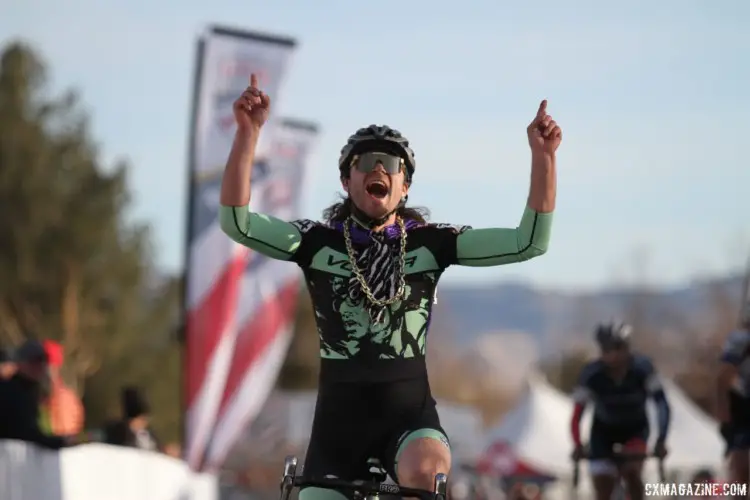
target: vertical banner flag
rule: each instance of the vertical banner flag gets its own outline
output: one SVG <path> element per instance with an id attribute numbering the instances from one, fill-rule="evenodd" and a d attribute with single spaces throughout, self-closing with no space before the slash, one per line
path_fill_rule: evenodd
<path id="1" fill-rule="evenodd" d="M 237 325 L 235 315 L 240 281 L 246 267 L 247 251 L 231 241 L 221 231 L 218 220 L 219 195 L 222 172 L 234 138 L 235 128 L 232 105 L 249 84 L 250 74 L 255 72 L 264 91 L 275 100 L 297 43 L 293 40 L 214 27 L 199 40 L 197 70 L 193 102 L 194 109 L 190 142 L 188 220 L 186 251 L 185 331 L 184 382 L 184 439 L 187 461 L 195 470 L 201 466 L 219 406 L 230 365 Z"/>
<path id="2" fill-rule="evenodd" d="M 214 470 L 221 466 L 233 446 L 239 441 L 241 434 L 259 413 L 273 388 L 286 355 L 291 338 L 300 286 L 300 275 L 297 267 L 289 262 L 274 260 L 252 252 L 240 285 L 236 321 L 239 330 L 214 432 L 207 453 L 208 470 Z M 318 129 L 316 125 L 295 120 L 281 119 L 271 125 L 269 147 L 266 155 L 258 158 L 254 167 L 251 206 L 254 211 L 275 216 L 283 220 L 301 219 L 301 203 L 311 151 L 318 136 Z"/>

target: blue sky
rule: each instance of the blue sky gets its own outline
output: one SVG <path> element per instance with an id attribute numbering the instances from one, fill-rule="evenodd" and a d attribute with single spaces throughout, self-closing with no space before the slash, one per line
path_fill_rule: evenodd
<path id="1" fill-rule="evenodd" d="M 382 0 L 378 2 L 278 0 L 273 2 L 172 0 L 25 0 L 6 3 L 0 22 L 0 40 L 21 37 L 33 43 L 50 63 L 53 88 L 77 87 L 93 117 L 92 127 L 107 162 L 125 156 L 133 163 L 131 182 L 136 198 L 133 216 L 153 223 L 159 260 L 166 269 L 179 269 L 182 263 L 186 143 L 195 39 L 208 23 L 223 24 L 293 36 L 300 42 L 278 102 L 279 114 L 318 121 L 324 131 L 314 158 L 305 215 L 314 218 L 338 190 L 336 160 L 341 144 L 353 130 L 371 123 L 388 123 L 408 136 L 417 152 L 418 168 L 410 200 L 432 209 L 434 220 L 479 226 L 514 225 L 521 215 L 528 189 L 529 155 L 524 130 L 542 98 L 549 99 L 549 111 L 564 128 L 565 136 L 559 155 L 559 198 L 551 249 L 545 257 L 524 264 L 493 270 L 451 269 L 445 279 L 466 281 L 523 280 L 546 286 L 586 288 L 646 275 L 651 282 L 672 285 L 697 277 L 738 268 L 750 244 L 750 170 L 747 159 L 750 64 L 750 3 L 743 0 L 678 0 L 614 2 L 579 0 L 574 2 L 475 0 L 464 2 Z"/>

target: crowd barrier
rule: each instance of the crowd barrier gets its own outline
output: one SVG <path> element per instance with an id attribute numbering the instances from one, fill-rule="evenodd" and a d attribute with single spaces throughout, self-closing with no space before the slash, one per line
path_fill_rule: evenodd
<path id="1" fill-rule="evenodd" d="M 219 482 L 214 475 L 192 473 L 184 462 L 161 454 L 130 448 L 117 447 L 101 444 L 88 444 L 65 449 L 58 452 L 43 449 L 28 443 L 17 441 L 0 441 L 0 499 L 5 500 L 219 500 Z"/>

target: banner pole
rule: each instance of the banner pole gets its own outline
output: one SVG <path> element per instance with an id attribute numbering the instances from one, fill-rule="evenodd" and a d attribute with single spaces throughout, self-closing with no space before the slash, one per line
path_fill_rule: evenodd
<path id="1" fill-rule="evenodd" d="M 192 255 L 191 246 L 193 228 L 195 187 L 193 175 L 195 171 L 197 128 L 205 45 L 204 39 L 202 37 L 197 40 L 190 108 L 190 120 L 188 136 L 187 167 L 185 196 L 185 227 L 183 256 L 183 268 L 180 313 L 180 321 L 177 334 L 181 352 L 180 363 L 181 376 L 180 381 L 180 405 L 181 409 L 180 422 L 181 447 L 184 452 L 187 441 L 187 421 L 188 379 L 187 375 L 189 351 L 188 353 L 187 331 L 188 325 L 187 319 L 188 315 L 189 266 Z"/>

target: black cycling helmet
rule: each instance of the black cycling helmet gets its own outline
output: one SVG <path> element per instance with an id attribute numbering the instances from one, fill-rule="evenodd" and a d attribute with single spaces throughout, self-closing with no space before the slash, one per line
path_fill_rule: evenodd
<path id="1" fill-rule="evenodd" d="M 628 345 L 632 331 L 632 327 L 626 323 L 618 322 L 601 323 L 596 327 L 595 334 L 596 342 L 601 346 L 619 346 Z"/>
<path id="2" fill-rule="evenodd" d="M 353 157 L 358 154 L 369 152 L 380 152 L 394 155 L 403 159 L 406 167 L 406 182 L 410 184 L 415 170 L 414 151 L 409 147 L 409 142 L 400 132 L 385 125 L 379 126 L 371 124 L 368 128 L 362 128 L 349 137 L 347 144 L 342 148 L 339 163 L 339 167 L 342 178 L 347 178 Z"/>

